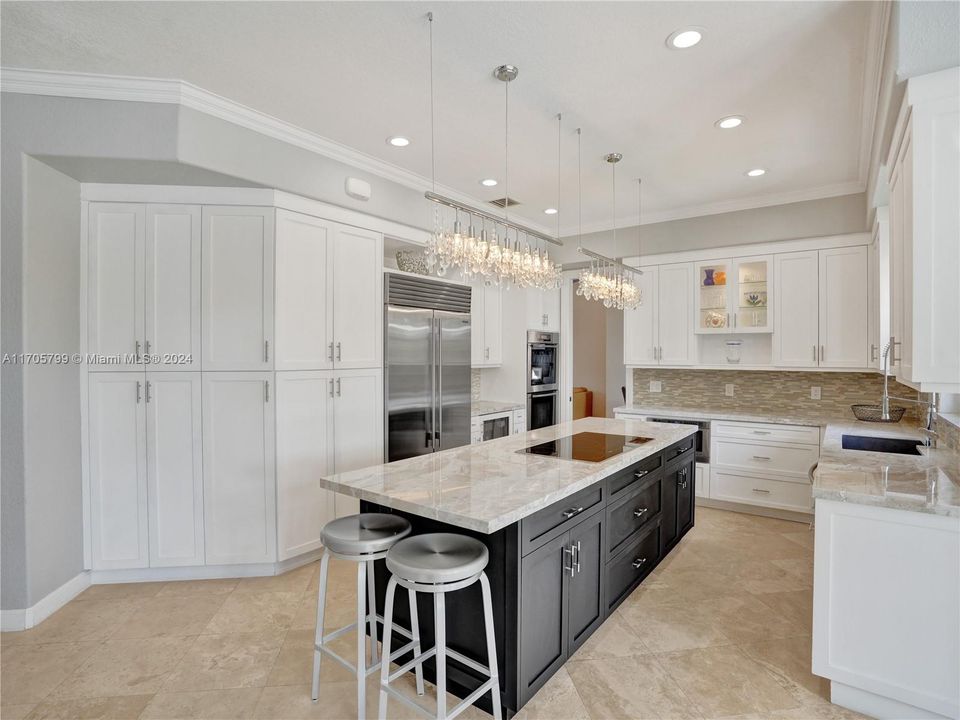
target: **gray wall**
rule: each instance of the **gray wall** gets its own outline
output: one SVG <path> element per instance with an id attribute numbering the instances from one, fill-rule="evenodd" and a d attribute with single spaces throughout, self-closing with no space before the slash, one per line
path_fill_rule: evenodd
<path id="1" fill-rule="evenodd" d="M 83 562 L 81 496 L 80 388 L 76 364 L 27 365 L 24 369 L 24 452 L 26 511 L 26 553 L 29 597 L 31 604 L 50 593 L 80 571 Z M 30 281 L 23 287 L 24 347 L 36 352 L 76 353 L 80 351 L 80 247 L 77 236 L 80 225 L 80 183 L 28 156 L 24 163 L 24 274 Z"/>
<path id="2" fill-rule="evenodd" d="M 641 226 L 643 255 L 680 251 L 860 232 L 866 230 L 866 197 L 863 193 L 684 219 Z M 637 227 L 618 229 L 616 247 L 611 230 L 583 235 L 583 247 L 614 257 L 636 256 L 638 246 Z M 572 236 L 564 238 L 564 246 L 555 252 L 556 259 L 563 263 L 584 261 L 584 257 L 576 252 L 577 238 Z"/>
<path id="3" fill-rule="evenodd" d="M 606 417 L 613 417 L 613 408 L 623 404 L 623 397 L 621 393 L 621 387 L 625 385 L 626 375 L 623 350 L 623 328 L 624 322 L 622 310 L 606 309 Z"/>

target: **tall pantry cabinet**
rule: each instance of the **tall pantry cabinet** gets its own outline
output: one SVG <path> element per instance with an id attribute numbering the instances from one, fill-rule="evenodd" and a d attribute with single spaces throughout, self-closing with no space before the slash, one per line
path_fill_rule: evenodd
<path id="1" fill-rule="evenodd" d="M 95 570 L 275 563 L 318 549 L 321 526 L 330 518 L 355 511 L 357 501 L 335 496 L 319 486 L 318 477 L 382 462 L 382 237 L 379 233 L 280 208 L 265 206 L 88 202 L 86 210 L 86 420 L 90 566 Z"/>

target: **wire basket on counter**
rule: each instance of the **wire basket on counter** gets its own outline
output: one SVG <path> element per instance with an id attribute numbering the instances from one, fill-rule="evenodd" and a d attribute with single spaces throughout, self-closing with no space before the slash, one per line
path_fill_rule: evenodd
<path id="1" fill-rule="evenodd" d="M 907 408 L 900 406 L 889 406 L 889 419 L 883 419 L 882 414 L 882 406 L 869 404 L 855 404 L 850 406 L 857 420 L 869 422 L 892 423 L 900 422 Z"/>

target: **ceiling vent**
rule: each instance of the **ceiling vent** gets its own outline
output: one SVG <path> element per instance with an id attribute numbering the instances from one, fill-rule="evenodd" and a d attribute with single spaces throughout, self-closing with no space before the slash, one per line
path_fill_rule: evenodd
<path id="1" fill-rule="evenodd" d="M 489 201 L 491 204 L 496 206 L 500 208 L 508 207 L 512 207 L 521 204 L 520 202 L 512 198 L 503 197 L 505 198 L 500 198 Z"/>

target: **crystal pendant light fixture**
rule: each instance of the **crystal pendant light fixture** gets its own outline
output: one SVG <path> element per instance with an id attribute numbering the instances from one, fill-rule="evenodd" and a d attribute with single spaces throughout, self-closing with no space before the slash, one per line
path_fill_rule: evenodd
<path id="1" fill-rule="evenodd" d="M 428 13 L 430 32 L 430 70 L 432 190 L 425 196 L 436 204 L 434 211 L 434 227 L 425 252 L 428 267 L 439 276 L 444 276 L 450 268 L 458 269 L 465 280 L 480 276 L 489 285 L 528 287 L 546 290 L 559 288 L 561 283 L 561 268 L 550 258 L 546 243 L 561 245 L 560 241 L 509 221 L 509 83 L 517 77 L 519 70 L 513 65 L 500 65 L 494 71 L 494 76 L 505 84 L 505 131 L 504 216 L 500 218 L 437 194 L 435 186 L 433 60 L 432 13 Z M 453 210 L 453 224 L 450 228 L 443 207 Z M 468 217 L 466 231 L 461 221 L 461 212 Z M 480 221 L 480 233 L 476 232 L 475 220 Z M 492 226 L 491 232 L 486 231 L 488 220 Z M 498 227 L 503 229 L 502 237 L 498 231 Z"/>
<path id="2" fill-rule="evenodd" d="M 577 294 L 589 300 L 595 300 L 602 303 L 607 308 L 622 310 L 632 310 L 639 306 L 642 300 L 642 294 L 636 279 L 641 272 L 618 261 L 580 247 L 577 251 L 591 258 L 591 265 L 581 272 L 577 289 Z M 615 166 L 622 158 L 621 153 L 609 153 L 605 159 L 611 165 L 613 198 L 613 244 L 616 249 L 616 179 Z"/>

